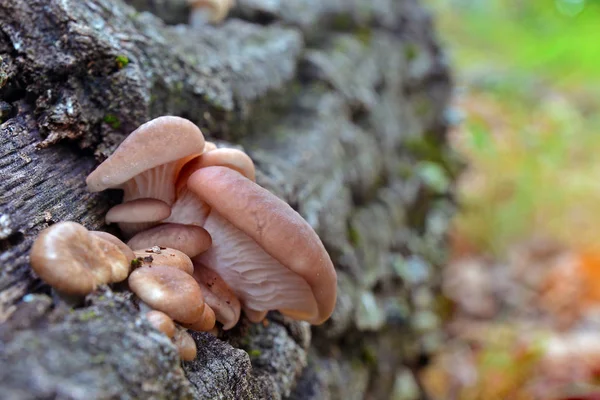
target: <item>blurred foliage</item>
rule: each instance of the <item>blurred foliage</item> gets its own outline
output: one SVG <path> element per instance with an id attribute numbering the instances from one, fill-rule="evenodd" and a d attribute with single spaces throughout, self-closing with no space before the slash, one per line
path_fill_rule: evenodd
<path id="1" fill-rule="evenodd" d="M 458 196 L 465 210 L 456 220 L 457 231 L 478 250 L 501 254 L 512 244 L 533 236 L 547 236 L 579 248 L 600 247 L 596 243 L 600 225 L 600 185 L 597 178 L 600 171 L 600 120 L 598 113 L 600 102 L 600 50 L 596 42 L 600 36 L 600 1 L 555 0 L 429 0 L 437 16 L 441 39 L 446 43 L 457 74 L 458 88 L 456 106 L 465 116 L 465 122 L 453 130 L 453 141 L 469 162 L 469 169 L 460 181 Z"/>

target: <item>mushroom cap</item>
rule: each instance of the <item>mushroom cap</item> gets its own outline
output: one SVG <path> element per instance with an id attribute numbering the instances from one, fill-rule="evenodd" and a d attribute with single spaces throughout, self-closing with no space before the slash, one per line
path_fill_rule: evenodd
<path id="1" fill-rule="evenodd" d="M 187 181 L 193 172 L 199 169 L 214 166 L 221 166 L 230 168 L 240 173 L 250 180 L 255 181 L 255 169 L 254 164 L 250 157 L 245 153 L 237 149 L 223 148 L 218 148 L 204 153 L 188 162 L 182 169 L 178 178 L 178 187 L 183 184 L 187 184 Z"/>
<path id="2" fill-rule="evenodd" d="M 163 266 L 178 269 L 190 275 L 194 274 L 194 267 L 190 258 L 184 253 L 178 250 L 170 248 L 160 248 L 158 253 L 151 249 L 135 250 L 134 252 L 135 256 L 141 259 L 142 266 L 154 267 Z"/>
<path id="3" fill-rule="evenodd" d="M 205 297 L 205 303 L 211 307 L 214 311 L 216 316 L 216 320 L 223 324 L 223 329 L 226 330 L 233 328 L 238 322 L 241 312 L 241 305 L 239 300 L 233 291 L 221 277 L 214 271 L 201 264 L 197 263 L 194 266 L 194 271 L 193 275 L 200 286 Z"/>
<path id="4" fill-rule="evenodd" d="M 205 10 L 209 11 L 209 22 L 213 23 L 217 23 L 225 19 L 229 11 L 235 4 L 235 0 L 188 0 L 188 3 L 193 10 L 191 11 L 193 12 L 197 10 Z"/>
<path id="5" fill-rule="evenodd" d="M 160 311 L 153 310 L 146 313 L 146 318 L 154 328 L 163 333 L 170 338 L 174 336 L 176 332 L 176 327 L 172 319 L 166 314 Z"/>
<path id="6" fill-rule="evenodd" d="M 116 222 L 121 223 L 134 223 L 153 222 L 160 221 L 169 217 L 171 213 L 171 207 L 166 203 L 160 200 L 151 198 L 138 198 L 112 207 L 107 213 L 105 217 L 105 222 L 108 224 Z"/>
<path id="7" fill-rule="evenodd" d="M 181 359 L 184 361 L 192 361 L 196 358 L 197 352 L 197 348 L 196 344 L 194 340 L 188 332 L 182 329 L 178 329 L 173 338 L 173 342 L 177 348 Z"/>
<path id="8" fill-rule="evenodd" d="M 205 145 L 203 154 L 210 151 L 217 149 L 217 147 L 215 143 L 209 141 L 205 141 Z"/>
<path id="9" fill-rule="evenodd" d="M 175 268 L 160 266 L 153 267 L 143 266 L 133 271 L 128 280 L 130 288 L 139 298 L 153 308 L 165 313 L 175 320 L 184 323 L 192 323 L 202 318 L 204 309 L 204 302 L 201 289 L 191 275 Z"/>
<path id="10" fill-rule="evenodd" d="M 194 331 L 198 331 L 207 332 L 211 330 L 215 327 L 216 319 L 215 313 L 211 307 L 205 304 L 204 310 L 202 318 L 197 321 L 193 323 L 187 324 L 181 324 L 186 328 Z"/>
<path id="11" fill-rule="evenodd" d="M 208 224 L 214 214 L 219 215 L 256 243 L 271 257 L 307 283 L 312 291 L 313 298 L 299 298 L 294 307 L 277 307 L 280 311 L 295 318 L 303 319 L 315 324 L 323 323 L 332 314 L 336 300 L 337 276 L 331 260 L 323 244 L 314 230 L 304 219 L 285 202 L 237 172 L 225 167 L 206 167 L 198 170 L 191 175 L 188 181 L 188 188 L 212 208 L 206 227 L 211 234 Z M 317 309 L 307 312 L 304 303 L 316 300 Z M 239 296 L 238 288 L 221 275 Z M 210 262 L 205 264 L 208 268 L 216 269 Z M 214 247 L 219 243 L 213 235 Z M 245 306 L 253 307 L 244 300 Z M 282 296 L 289 296 L 289 293 L 283 293 Z M 198 261 L 203 261 L 203 254 Z M 206 253 L 208 258 L 211 249 Z"/>
<path id="12" fill-rule="evenodd" d="M 207 250 L 212 245 L 212 239 L 208 232 L 203 228 L 198 226 L 168 223 L 170 224 L 162 224 L 139 233 L 130 239 L 127 243 L 129 247 L 136 249 L 143 249 L 158 246 L 176 249 L 184 253 L 189 257 L 193 257 Z"/>
<path id="13" fill-rule="evenodd" d="M 174 116 L 162 116 L 145 123 L 132 132 L 119 146 L 112 155 L 101 164 L 87 177 L 86 182 L 90 191 L 95 192 L 118 187 L 136 176 L 156 167 L 188 158 L 202 153 L 204 149 L 204 138 L 199 128 L 188 120 Z"/>
<path id="14" fill-rule="evenodd" d="M 117 245 L 111 241 L 103 239 L 98 235 L 92 234 L 83 226 L 74 222 L 60 222 L 42 231 L 32 246 L 30 257 L 31 266 L 40 278 L 62 293 L 74 295 L 85 295 L 95 290 L 98 285 L 106 283 L 122 281 L 126 278 L 130 267 L 130 261 Z"/>
<path id="15" fill-rule="evenodd" d="M 110 242 L 117 246 L 130 262 L 132 260 L 136 257 L 135 256 L 131 248 L 128 247 L 125 243 L 115 236 L 107 232 L 101 231 L 90 231 L 90 233 L 96 237 Z"/>

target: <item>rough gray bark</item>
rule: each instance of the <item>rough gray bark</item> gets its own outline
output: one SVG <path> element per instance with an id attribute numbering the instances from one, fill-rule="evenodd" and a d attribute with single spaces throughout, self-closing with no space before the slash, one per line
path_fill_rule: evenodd
<path id="1" fill-rule="evenodd" d="M 454 162 L 444 140 L 444 113 L 450 89 L 448 73 L 428 15 L 415 0 L 301 0 L 290 2 L 239 0 L 232 18 L 220 26 L 194 31 L 184 25 L 188 11 L 183 0 L 129 0 L 136 9 L 117 0 L 0 0 L 0 272 L 0 398 L 152 398 L 255 399 L 275 398 L 316 399 L 389 398 L 394 391 L 407 398 L 418 396 L 418 388 L 398 384 L 441 339 L 435 309 L 436 268 L 443 260 L 444 235 L 452 206 L 447 196 Z M 258 164 L 258 182 L 289 202 L 313 225 L 325 243 L 338 269 L 338 303 L 331 321 L 311 331 L 308 326 L 271 313 L 268 326 L 244 323 L 218 340 L 205 334 L 194 335 L 200 350 L 197 361 L 180 365 L 173 346 L 145 323 L 130 295 L 106 288 L 90 296 L 85 306 L 69 312 L 60 304 L 52 306 L 48 290 L 29 269 L 27 253 L 38 232 L 56 221 L 75 220 L 92 229 L 102 228 L 104 212 L 119 199 L 116 193 L 89 194 L 83 179 L 135 127 L 153 117 L 166 114 L 179 115 L 198 123 L 207 137 L 243 146 Z"/>

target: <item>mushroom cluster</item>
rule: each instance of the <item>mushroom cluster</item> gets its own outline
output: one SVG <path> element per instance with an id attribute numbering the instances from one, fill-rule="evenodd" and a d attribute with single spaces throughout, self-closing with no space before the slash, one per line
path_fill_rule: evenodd
<path id="1" fill-rule="evenodd" d="M 242 311 L 251 322 L 262 322 L 268 311 L 276 310 L 292 318 L 320 325 L 332 314 L 336 297 L 336 274 L 330 258 L 321 241 L 310 225 L 286 203 L 256 183 L 254 165 L 249 156 L 240 150 L 220 148 L 205 140 L 200 130 L 190 121 L 175 116 L 164 116 L 145 123 L 129 135 L 113 153 L 86 178 L 88 189 L 93 192 L 114 189 L 123 190 L 123 202 L 109 210 L 105 217 L 108 224 L 117 223 L 127 241 L 127 246 L 114 236 L 101 232 L 89 232 L 78 224 L 67 222 L 55 225 L 40 234 L 32 250 L 31 264 L 40 277 L 60 291 L 81 295 L 93 291 L 97 285 L 128 280 L 129 287 L 149 310 L 146 317 L 156 328 L 172 338 L 179 348 L 182 359 L 194 359 L 196 350 L 184 329 L 214 331 L 217 320 L 224 331 L 236 326 Z M 76 290 L 70 285 L 80 280 L 85 282 Z"/>

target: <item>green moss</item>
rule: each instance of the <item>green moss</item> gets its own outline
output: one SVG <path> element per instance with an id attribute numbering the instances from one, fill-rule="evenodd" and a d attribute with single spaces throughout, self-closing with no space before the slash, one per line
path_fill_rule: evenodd
<path id="1" fill-rule="evenodd" d="M 404 55 L 407 61 L 409 61 L 409 62 L 413 60 L 417 57 L 418 53 L 418 51 L 417 46 L 411 43 L 409 43 L 405 46 L 404 51 Z"/>
<path id="2" fill-rule="evenodd" d="M 78 315 L 78 319 L 83 322 L 95 319 L 99 317 L 99 316 L 95 310 L 90 310 L 88 311 L 82 312 Z"/>
<path id="3" fill-rule="evenodd" d="M 115 59 L 116 62 L 119 69 L 121 69 L 127 66 L 129 63 L 130 62 L 128 57 L 124 55 L 118 55 Z"/>
<path id="4" fill-rule="evenodd" d="M 103 120 L 104 120 L 104 122 L 111 126 L 114 129 L 118 129 L 121 125 L 121 123 L 117 116 L 116 116 L 113 114 L 106 114 Z"/>
<path id="5" fill-rule="evenodd" d="M 347 31 L 352 29 L 352 28 L 355 24 L 351 15 L 347 14 L 341 14 L 334 17 L 332 23 L 332 27 L 334 30 Z"/>
<path id="6" fill-rule="evenodd" d="M 249 351 L 248 349 L 248 354 L 250 357 L 251 358 L 256 358 L 260 357 L 262 353 L 261 350 L 255 349 L 250 349 Z"/>
<path id="7" fill-rule="evenodd" d="M 362 27 L 358 29 L 357 30 L 355 34 L 355 35 L 358 41 L 360 41 L 363 45 L 367 46 L 371 44 L 372 38 L 372 32 L 370 28 L 366 27 Z"/>
<path id="8" fill-rule="evenodd" d="M 138 268 L 141 267 L 142 263 L 142 258 L 140 257 L 137 258 L 132 260 L 131 263 L 131 269 L 133 270 Z"/>
<path id="9" fill-rule="evenodd" d="M 361 358 L 366 365 L 370 367 L 373 367 L 377 365 L 377 356 L 374 349 L 368 346 L 364 346 L 361 350 Z"/>
<path id="10" fill-rule="evenodd" d="M 106 358 L 104 354 L 99 354 L 91 357 L 90 360 L 92 364 L 102 364 L 105 362 Z"/>
<path id="11" fill-rule="evenodd" d="M 355 247 L 359 245 L 361 241 L 360 233 L 359 232 L 352 224 L 353 223 L 348 222 L 347 233 L 349 242 Z"/>

